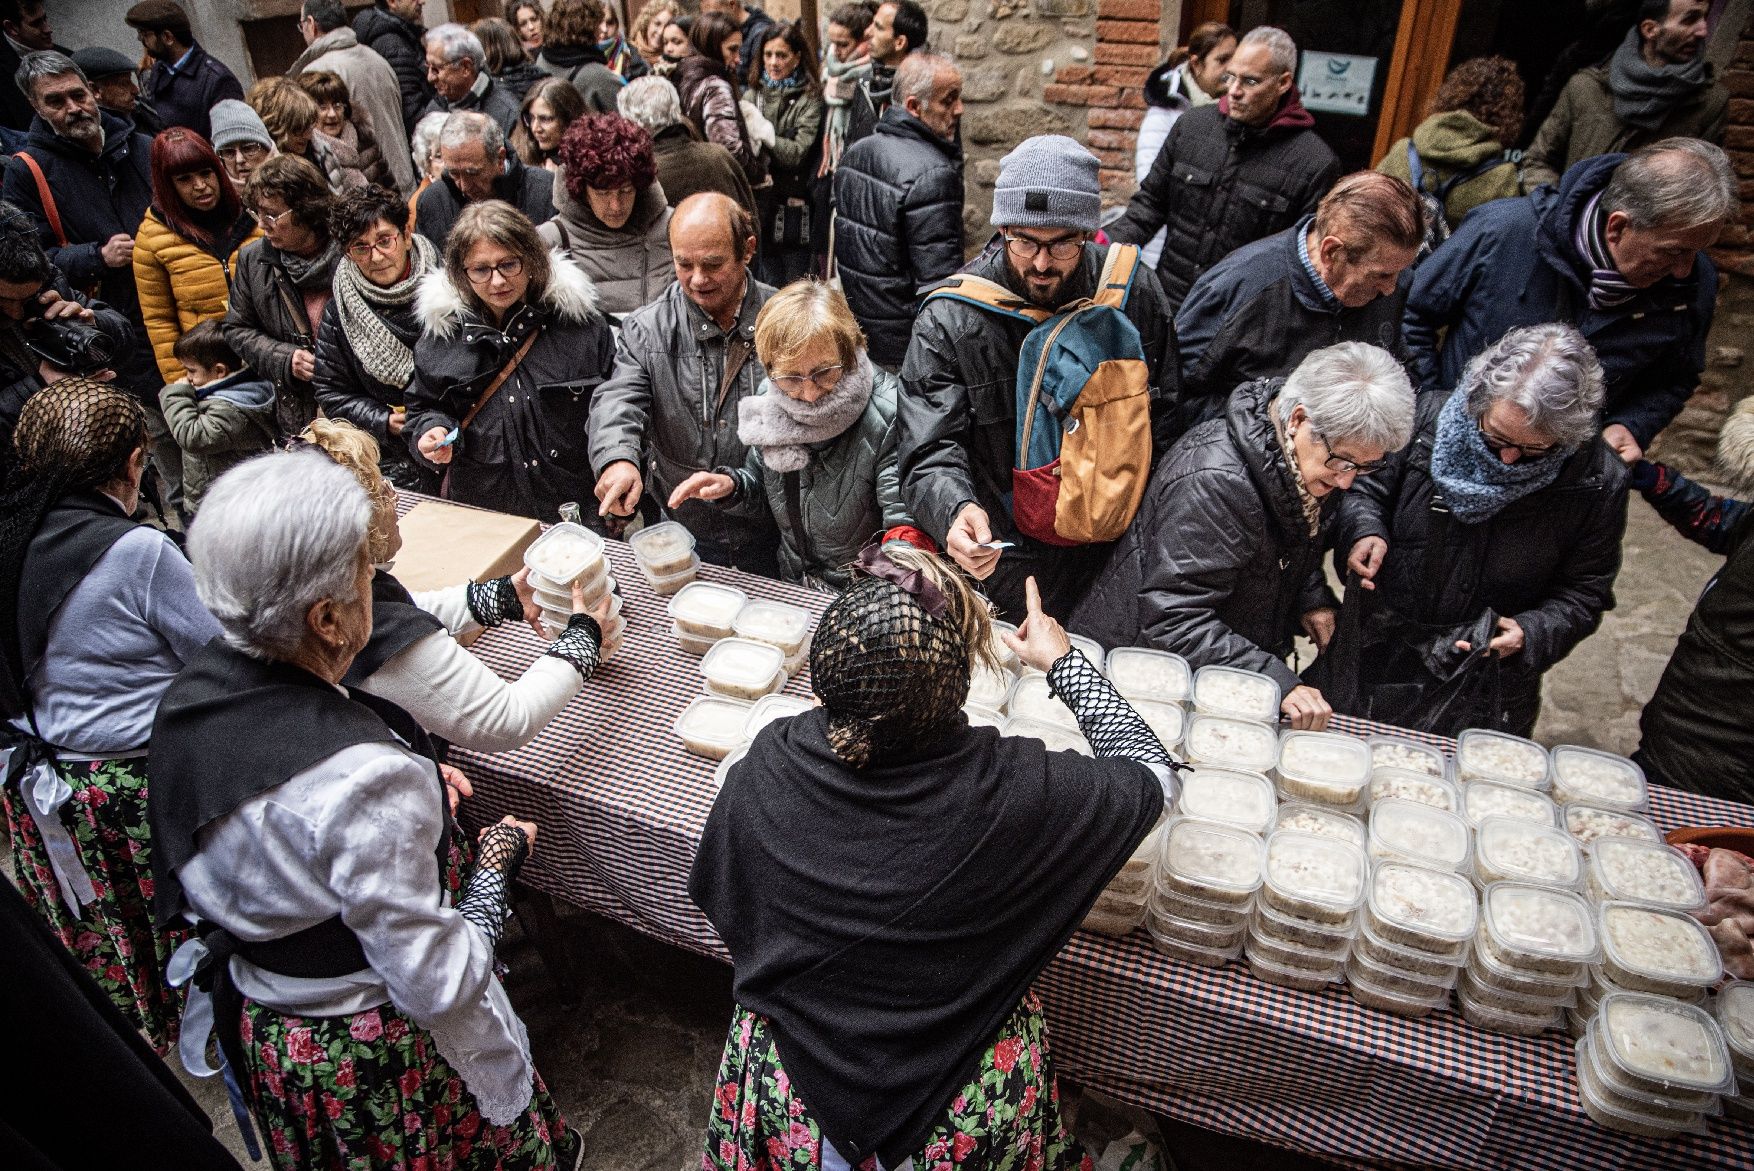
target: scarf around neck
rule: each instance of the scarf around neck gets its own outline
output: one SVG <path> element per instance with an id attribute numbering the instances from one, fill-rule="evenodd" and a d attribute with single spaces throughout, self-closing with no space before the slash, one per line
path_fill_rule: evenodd
<path id="1" fill-rule="evenodd" d="M 290 280 L 300 292 L 307 293 L 326 288 L 331 284 L 340 255 L 339 243 L 332 238 L 322 251 L 312 257 L 307 258 L 283 251 L 278 252 L 280 262 Z"/>
<path id="2" fill-rule="evenodd" d="M 412 348 L 400 340 L 384 320 L 382 311 L 412 305 L 422 278 L 439 266 L 437 247 L 424 236 L 414 233 L 410 272 L 404 279 L 390 286 L 374 285 L 349 258 L 338 265 L 334 276 L 334 297 L 343 334 L 367 374 L 383 385 L 400 388 L 406 386 L 415 369 Z"/>
<path id="3" fill-rule="evenodd" d="M 1673 108 L 1712 83 L 1711 69 L 1703 50 L 1691 62 L 1653 67 L 1644 59 L 1639 31 L 1636 23 L 1609 62 L 1609 83 L 1614 114 L 1621 121 L 1645 131 L 1656 130 Z"/>
<path id="4" fill-rule="evenodd" d="M 1267 405 L 1267 411 L 1296 492 L 1304 521 L 1312 538 L 1319 536 L 1321 524 L 1321 502 L 1307 489 L 1297 458 L 1293 441 L 1286 432 L 1277 407 L 1277 396 L 1273 401 Z"/>
<path id="5" fill-rule="evenodd" d="M 1430 474 L 1451 514 L 1463 524 L 1484 523 L 1513 502 L 1549 486 L 1557 477 L 1568 453 L 1557 451 L 1539 459 L 1522 459 L 1508 465 L 1486 446 L 1485 440 L 1467 408 L 1465 389 L 1456 389 L 1445 404 L 1438 417 L 1430 461 Z"/>
<path id="6" fill-rule="evenodd" d="M 1588 295 L 1590 307 L 1599 312 L 1610 311 L 1631 302 L 1641 291 L 1626 281 L 1617 268 L 1608 247 L 1606 236 L 1606 214 L 1601 206 L 1602 193 L 1598 192 L 1587 204 L 1578 219 L 1573 241 L 1578 252 L 1591 268 Z"/>
<path id="7" fill-rule="evenodd" d="M 759 449 L 763 464 L 772 471 L 783 473 L 802 471 L 809 463 L 811 445 L 827 442 L 843 434 L 863 413 L 871 397 L 875 373 L 866 355 L 861 351 L 853 370 L 846 372 L 832 391 L 810 404 L 790 398 L 765 379 L 759 394 L 740 401 L 738 436 L 745 445 Z"/>

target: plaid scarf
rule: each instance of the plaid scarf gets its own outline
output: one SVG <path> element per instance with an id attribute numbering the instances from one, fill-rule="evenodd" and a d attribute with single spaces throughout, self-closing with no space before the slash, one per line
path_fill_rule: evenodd
<path id="1" fill-rule="evenodd" d="M 1588 301 L 1591 308 L 1599 312 L 1606 312 L 1627 304 L 1641 291 L 1627 282 L 1615 266 L 1606 241 L 1606 216 L 1601 207 L 1602 193 L 1597 193 L 1584 208 L 1574 231 L 1574 244 L 1578 252 L 1591 267 Z"/>

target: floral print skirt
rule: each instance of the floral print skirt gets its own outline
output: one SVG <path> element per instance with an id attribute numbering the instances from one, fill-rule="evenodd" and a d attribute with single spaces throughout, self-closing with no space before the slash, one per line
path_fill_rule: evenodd
<path id="1" fill-rule="evenodd" d="M 432 1037 L 389 1004 L 346 1016 L 318 1018 L 288 1016 L 246 999 L 240 1028 L 253 1113 L 272 1166 L 279 1171 L 532 1171 L 572 1168 L 572 1138 L 538 1073 L 530 1106 L 517 1122 L 504 1127 L 488 1125 L 458 1074 L 439 1053 Z"/>
<path id="2" fill-rule="evenodd" d="M 0 794 L 20 892 L 161 1056 L 177 1041 L 183 995 L 167 985 L 165 971 L 172 953 L 191 934 L 185 930 L 166 932 L 156 929 L 152 905 L 151 850 L 147 819 L 146 757 L 128 759 L 60 762 L 56 769 L 73 791 L 59 813 L 93 886 L 97 899 L 75 917 L 63 900 L 41 836 L 20 794 L 12 786 L 0 786 Z"/>
<path id="3" fill-rule="evenodd" d="M 958 1167 L 986 1171 L 1092 1171 L 1092 1161 L 1063 1128 L 1041 1004 L 1031 991 L 1001 1028 L 973 1079 L 955 1095 L 945 1116 L 913 1159 L 914 1171 L 953 1171 Z M 821 1166 L 821 1134 L 805 1103 L 798 1097 L 783 1068 L 765 1018 L 737 1006 L 720 1067 L 702 1162 L 702 1171 L 800 1171 Z M 876 1171 L 874 1155 L 858 1165 L 858 1171 Z"/>

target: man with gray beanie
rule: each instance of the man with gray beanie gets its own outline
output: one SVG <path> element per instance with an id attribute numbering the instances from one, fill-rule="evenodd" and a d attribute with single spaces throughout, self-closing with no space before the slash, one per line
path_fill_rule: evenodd
<path id="1" fill-rule="evenodd" d="M 1045 612 L 1066 615 L 1105 563 L 1111 544 L 1059 545 L 1037 541 L 1019 531 L 1009 504 L 1017 461 L 1018 371 L 1023 341 L 1035 326 L 1030 320 L 950 296 L 929 295 L 916 320 L 901 373 L 904 387 L 899 406 L 901 475 L 904 500 L 919 523 L 966 571 L 985 582 L 985 590 L 1004 616 L 1016 621 L 1024 615 L 1025 580 L 1036 578 Z M 1069 136 L 1053 135 L 1029 138 L 1001 160 L 991 222 L 1000 231 L 984 252 L 961 271 L 1007 289 L 1019 304 L 1051 311 L 1095 294 L 1110 249 L 1092 243 L 1099 228 L 1101 197 L 1097 158 Z M 1162 456 L 1171 443 L 1180 372 L 1170 306 L 1154 273 L 1142 264 L 1134 264 L 1124 314 L 1138 331 L 1149 374 L 1152 460 Z"/>
<path id="2" fill-rule="evenodd" d="M 218 103 L 211 110 L 212 139 L 211 144 L 221 159 L 228 175 L 240 195 L 251 174 L 266 160 L 279 152 L 260 115 L 245 102 L 229 99 Z"/>

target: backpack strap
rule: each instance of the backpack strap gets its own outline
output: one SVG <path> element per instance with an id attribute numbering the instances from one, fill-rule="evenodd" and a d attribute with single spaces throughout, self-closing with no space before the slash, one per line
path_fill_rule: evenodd
<path id="1" fill-rule="evenodd" d="M 1094 304 L 1124 310 L 1129 299 L 1132 280 L 1138 266 L 1140 251 L 1139 246 L 1128 244 L 1111 244 L 1106 259 L 1098 280 L 1098 290 L 1092 300 Z"/>
<path id="2" fill-rule="evenodd" d="M 1417 192 L 1423 189 L 1423 167 L 1417 150 L 1410 138 L 1407 145 L 1407 152 L 1410 180 L 1410 186 Z"/>
<path id="3" fill-rule="evenodd" d="M 1449 194 L 1457 187 L 1462 184 L 1487 173 L 1506 162 L 1501 156 L 1491 156 L 1467 170 L 1459 172 L 1439 184 L 1434 193 L 1440 201 L 1446 201 Z"/>
<path id="4" fill-rule="evenodd" d="M 961 273 L 951 276 L 927 294 L 921 304 L 936 299 L 957 300 L 1013 318 L 1040 324 L 1055 315 L 1052 311 L 1033 306 L 997 282 L 971 274 Z"/>
<path id="5" fill-rule="evenodd" d="M 15 157 L 22 162 L 32 176 L 44 214 L 59 247 L 65 248 L 70 244 L 59 215 L 57 205 L 44 173 L 37 160 L 26 151 L 20 150 Z"/>

